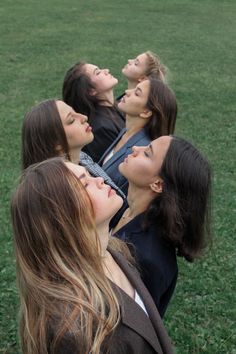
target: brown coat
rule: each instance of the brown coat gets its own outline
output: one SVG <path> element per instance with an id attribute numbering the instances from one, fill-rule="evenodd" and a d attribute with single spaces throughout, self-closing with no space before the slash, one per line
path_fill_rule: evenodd
<path id="1" fill-rule="evenodd" d="M 126 261 L 126 260 L 120 253 L 109 250 L 115 260 L 136 290 L 143 301 L 148 314 L 148 316 L 138 304 L 118 286 L 111 282 L 113 288 L 115 292 L 120 305 L 120 321 L 112 334 L 104 340 L 99 354 L 174 354 L 171 342 L 165 329 L 157 309 L 149 293 L 143 283 L 136 269 Z M 66 336 L 61 342 L 56 354 L 71 354 L 82 353 L 83 351 L 79 344 L 79 338 L 76 339 L 72 336 Z M 54 332 L 52 327 L 49 337 L 48 348 L 53 340 Z M 49 348 L 49 353 L 51 352 Z"/>
<path id="2" fill-rule="evenodd" d="M 153 301 L 148 291 L 142 281 L 135 268 L 129 264 L 127 262 L 122 255 L 116 252 L 109 250 L 115 260 L 127 277 L 142 299 L 146 308 L 148 315 L 144 312 L 140 306 L 121 289 L 113 283 L 113 287 L 119 301 L 121 310 L 121 317 L 120 324 L 118 325 L 112 338 L 112 343 L 111 348 L 109 351 L 110 354 L 147 354 L 151 353 L 166 354 L 172 354 L 174 353 L 169 336 L 166 331 L 161 318 Z"/>

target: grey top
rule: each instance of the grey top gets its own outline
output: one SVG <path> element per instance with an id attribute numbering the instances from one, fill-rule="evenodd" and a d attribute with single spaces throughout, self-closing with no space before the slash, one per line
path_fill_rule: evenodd
<path id="1" fill-rule="evenodd" d="M 86 168 L 87 170 L 92 176 L 97 177 L 101 177 L 103 178 L 105 183 L 109 185 L 115 190 L 116 190 L 123 199 L 126 199 L 126 197 L 124 193 L 121 190 L 113 181 L 101 167 L 95 162 L 94 162 L 92 158 L 84 152 L 81 151 L 80 156 L 80 165 Z"/>

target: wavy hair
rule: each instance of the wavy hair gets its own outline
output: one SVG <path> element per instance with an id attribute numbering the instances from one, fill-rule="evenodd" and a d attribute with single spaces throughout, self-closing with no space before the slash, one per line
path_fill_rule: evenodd
<path id="1" fill-rule="evenodd" d="M 153 140 L 163 135 L 169 135 L 174 133 L 175 126 L 176 122 L 177 112 L 177 103 L 175 95 L 168 85 L 164 83 L 160 80 L 150 77 L 148 79 L 150 82 L 150 89 L 146 106 L 152 113 L 152 115 L 146 124 L 145 128 L 149 137 Z"/>
<path id="2" fill-rule="evenodd" d="M 100 245 L 95 227 L 93 209 L 86 190 L 79 180 L 66 166 L 61 158 L 54 158 L 29 167 L 22 175 L 21 181 L 12 198 L 11 211 L 17 267 L 17 273 L 21 307 L 20 334 L 23 352 L 29 354 L 57 353 L 64 340 L 72 341 L 76 345 L 78 354 L 93 353 L 100 353 L 100 348 L 104 339 L 116 326 L 119 320 L 119 306 L 115 295 L 110 284 L 103 271 L 100 253 Z"/>
<path id="3" fill-rule="evenodd" d="M 164 82 L 166 82 L 166 76 L 168 71 L 167 67 L 163 64 L 162 63 L 160 59 L 156 54 L 151 51 L 146 51 L 145 53 L 147 57 L 145 75 L 149 77 L 150 76 L 151 76 Z"/>
<path id="4" fill-rule="evenodd" d="M 95 87 L 90 78 L 85 71 L 85 64 L 87 64 L 83 62 L 79 62 L 74 65 L 66 72 L 63 83 L 62 94 L 64 102 L 71 106 L 75 111 L 89 116 L 95 112 L 96 106 L 101 104 L 104 100 L 100 99 L 98 94 L 94 95 L 91 95 L 91 91 L 95 89 Z"/>
<path id="5" fill-rule="evenodd" d="M 191 262 L 200 255 L 210 239 L 211 231 L 210 225 L 211 207 L 210 203 L 211 187 L 211 171 L 209 163 L 203 155 L 190 143 L 182 138 L 172 137 L 169 148 L 158 174 L 163 179 L 163 190 L 150 204 L 146 213 L 146 227 L 151 223 L 157 222 L 162 232 L 162 236 L 176 248 L 178 256 L 183 256 L 186 260 Z"/>
<path id="6" fill-rule="evenodd" d="M 33 107 L 25 116 L 22 127 L 22 140 L 21 157 L 23 170 L 32 164 L 63 154 L 70 160 L 69 148 L 65 132 L 61 120 L 56 104 L 57 99 L 51 99 L 42 102 Z M 58 148 L 60 145 L 60 151 Z"/>

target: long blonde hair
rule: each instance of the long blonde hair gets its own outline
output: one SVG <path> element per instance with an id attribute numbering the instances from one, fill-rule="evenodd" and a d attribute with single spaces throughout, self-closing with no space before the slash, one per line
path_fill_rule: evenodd
<path id="1" fill-rule="evenodd" d="M 54 158 L 29 167 L 23 174 L 20 183 L 12 198 L 11 211 L 14 234 L 14 241 L 17 266 L 17 273 L 21 307 L 20 334 L 23 352 L 29 354 L 35 354 L 56 353 L 62 342 L 67 338 L 75 343 L 78 354 L 93 353 L 99 353 L 101 345 L 105 337 L 113 331 L 119 321 L 119 304 L 110 284 L 103 271 L 101 257 L 99 252 L 100 246 L 95 226 L 92 205 L 85 189 L 81 183 L 60 158 Z"/>

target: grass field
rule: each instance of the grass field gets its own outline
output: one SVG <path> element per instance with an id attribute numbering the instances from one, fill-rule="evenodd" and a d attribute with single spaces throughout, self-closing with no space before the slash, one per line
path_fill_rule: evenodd
<path id="1" fill-rule="evenodd" d="M 214 239 L 212 248 L 204 258 L 191 265 L 179 260 L 180 275 L 176 291 L 165 318 L 165 323 L 179 354 L 218 353 L 236 354 L 236 264 L 235 195 L 236 189 L 235 174 L 236 138 L 235 134 L 236 110 L 235 89 L 236 23 L 235 19 L 236 2 L 220 0 L 128 0 L 124 1 L 106 0 L 72 0 L 67 2 L 62 0 L 2 0 L 0 10 L 1 47 L 0 52 L 0 96 L 1 110 L 0 151 L 1 170 L 0 177 L 0 263 L 1 278 L 0 299 L 0 353 L 11 354 L 20 354 L 17 336 L 18 297 L 15 282 L 15 266 L 12 248 L 12 235 L 9 214 L 9 204 L 10 196 L 20 169 L 20 137 L 22 118 L 29 107 L 46 98 L 60 97 L 63 77 L 66 70 L 80 58 L 104 67 L 109 67 L 112 73 L 119 78 L 117 95 L 124 90 L 126 84 L 120 70 L 128 59 L 148 49 L 158 53 L 171 72 L 170 83 L 177 95 L 179 110 L 176 133 L 192 141 L 210 160 L 214 172 L 213 199 Z"/>

